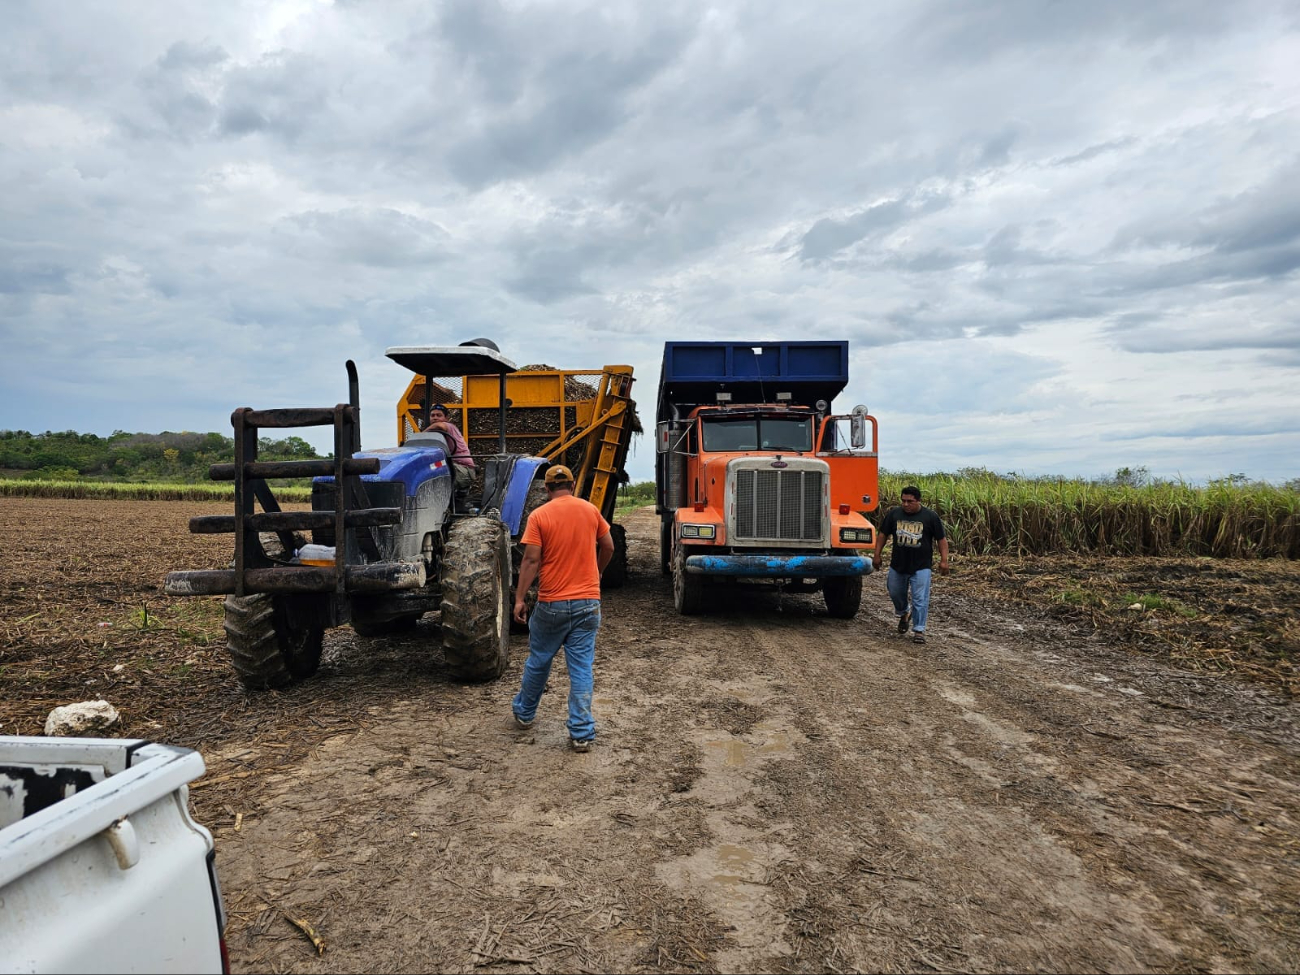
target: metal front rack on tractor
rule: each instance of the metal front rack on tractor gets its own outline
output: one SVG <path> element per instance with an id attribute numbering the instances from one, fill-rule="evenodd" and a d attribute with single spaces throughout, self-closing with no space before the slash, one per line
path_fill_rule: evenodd
<path id="1" fill-rule="evenodd" d="M 166 584 L 168 593 L 191 595 L 270 593 L 371 592 L 415 588 L 425 585 L 424 567 L 408 562 L 378 562 L 379 550 L 370 529 L 400 522 L 400 508 L 370 506 L 361 476 L 379 471 L 379 460 L 352 456 L 360 448 L 358 395 L 355 364 L 347 362 L 351 403 L 322 408 L 236 409 L 232 415 L 235 463 L 212 465 L 210 478 L 234 482 L 235 514 L 194 517 L 189 524 L 191 532 L 201 534 L 234 533 L 234 566 L 224 570 L 188 570 L 168 573 Z M 258 460 L 258 432 L 267 428 L 282 429 L 332 425 L 334 432 L 334 459 L 262 462 Z M 336 493 L 334 511 L 282 511 L 268 479 L 332 476 L 344 488 Z M 296 545 L 295 532 L 333 528 L 334 538 L 344 540 L 333 566 L 290 565 Z M 280 540 L 281 555 L 272 555 L 264 546 L 261 533 L 275 533 Z M 254 502 L 261 504 L 262 512 L 256 512 Z"/>

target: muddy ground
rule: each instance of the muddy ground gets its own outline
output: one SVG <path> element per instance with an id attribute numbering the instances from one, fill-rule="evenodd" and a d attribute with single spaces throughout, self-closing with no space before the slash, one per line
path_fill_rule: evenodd
<path id="1" fill-rule="evenodd" d="M 1292 665 L 1300 576 L 1294 563 L 955 559 L 956 574 L 937 582 L 928 646 L 896 635 L 881 576 L 869 579 L 862 612 L 851 622 L 827 618 L 817 595 L 720 594 L 706 617 L 678 618 L 657 565 L 653 513 L 629 514 L 633 574 L 626 588 L 607 596 L 596 671 L 599 742 L 589 755 L 568 752 L 563 724 L 564 670 L 558 666 L 534 730 L 516 732 L 508 713 L 523 657 L 522 643 L 500 683 L 461 687 L 445 677 L 434 616 L 405 638 L 366 639 L 331 630 L 320 674 L 290 691 L 245 695 L 224 660 L 219 600 L 164 598 L 160 580 L 167 568 L 219 566 L 229 559 L 229 538 L 187 535 L 186 519 L 226 508 L 201 504 L 0 499 L 0 734 L 37 734 L 53 705 L 103 696 L 123 711 L 122 733 L 200 748 L 210 771 L 190 792 L 196 814 L 215 834 L 234 971 L 421 971 L 1294 971 L 1300 969 L 1300 729 Z"/>

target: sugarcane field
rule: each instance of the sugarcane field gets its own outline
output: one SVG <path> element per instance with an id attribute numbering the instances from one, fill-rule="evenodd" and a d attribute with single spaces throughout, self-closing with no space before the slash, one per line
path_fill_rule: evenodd
<path id="1" fill-rule="evenodd" d="M 1293 558 L 953 552 L 953 574 L 935 579 L 927 644 L 898 635 L 882 572 L 865 576 L 861 606 L 851 619 L 831 618 L 816 594 L 719 586 L 698 615 L 679 615 L 659 555 L 660 522 L 651 505 L 618 509 L 627 537 L 627 581 L 603 596 L 593 706 L 600 733 L 589 754 L 570 752 L 564 722 L 565 673 L 558 662 L 534 727 L 519 731 L 511 718 L 528 636 L 512 635 L 509 662 L 499 679 L 468 684 L 448 676 L 437 612 L 394 634 L 365 638 L 346 625 L 326 630 L 319 671 L 307 681 L 256 693 L 244 689 L 229 663 L 220 595 L 180 598 L 163 593 L 163 576 L 178 568 L 221 570 L 231 563 L 230 537 L 188 532 L 189 519 L 229 513 L 229 502 L 0 497 L 0 532 L 9 554 L 0 569 L 0 735 L 40 735 L 51 709 L 73 701 L 105 699 L 121 716 L 111 733 L 198 749 L 208 769 L 189 789 L 195 817 L 214 833 L 232 972 L 388 972 L 1293 971 L 1300 967 L 1300 627 L 1300 571 Z"/>

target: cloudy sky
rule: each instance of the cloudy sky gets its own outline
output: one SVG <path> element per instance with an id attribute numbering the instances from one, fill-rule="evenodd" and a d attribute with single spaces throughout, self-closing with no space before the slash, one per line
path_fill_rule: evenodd
<path id="1" fill-rule="evenodd" d="M 578 368 L 630 362 L 651 412 L 664 340 L 822 338 L 850 341 L 853 377 L 837 408 L 865 402 L 880 419 L 883 467 L 943 471 L 971 465 L 1030 474 L 1101 475 L 1127 465 L 1194 480 L 1238 472 L 1280 482 L 1300 474 L 1300 7 L 1288 2 L 813 2 L 325 2 L 7 0 L 0 20 L 0 429 L 95 431 L 228 430 L 234 406 L 328 405 L 346 398 L 344 360 L 359 364 L 367 446 L 393 442 L 393 406 L 409 375 L 383 357 L 386 347 L 492 337 L 514 361 Z M 635 480 L 653 476 L 653 442 L 643 437 L 629 465 Z"/>

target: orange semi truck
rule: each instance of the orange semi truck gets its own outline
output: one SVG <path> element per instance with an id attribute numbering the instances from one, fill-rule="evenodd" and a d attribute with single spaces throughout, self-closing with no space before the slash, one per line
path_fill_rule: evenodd
<path id="1" fill-rule="evenodd" d="M 724 582 L 777 583 L 789 591 L 822 591 L 829 615 L 852 619 L 860 607 L 863 577 L 871 572 L 875 530 L 865 516 L 878 507 L 878 424 L 863 406 L 841 415 L 831 412 L 831 401 L 848 383 L 848 343 L 844 341 L 768 342 L 666 342 L 656 414 L 656 510 L 661 520 L 661 571 L 672 576 L 676 609 L 686 615 L 705 609 L 711 585 Z"/>

